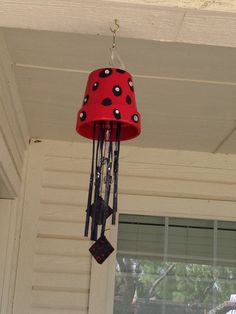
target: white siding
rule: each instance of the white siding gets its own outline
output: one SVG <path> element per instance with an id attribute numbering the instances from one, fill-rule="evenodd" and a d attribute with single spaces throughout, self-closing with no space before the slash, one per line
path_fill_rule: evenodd
<path id="1" fill-rule="evenodd" d="M 25 194 L 23 202 L 23 220 L 14 305 L 14 314 L 73 314 L 77 313 L 86 314 L 112 314 L 113 289 L 115 264 L 115 253 L 101 266 L 92 260 L 88 250 L 91 244 L 89 240 L 83 238 L 83 233 L 90 164 L 90 157 L 92 148 L 90 144 L 49 141 L 43 140 L 42 142 L 32 141 L 29 152 L 28 172 L 25 184 Z M 236 157 L 231 155 L 185 152 L 122 146 L 119 184 L 120 188 L 119 203 L 119 212 L 129 214 L 227 220 L 236 220 L 236 199 L 235 195 L 236 177 Z M 112 228 L 108 235 L 112 244 L 116 245 L 116 228 Z"/>

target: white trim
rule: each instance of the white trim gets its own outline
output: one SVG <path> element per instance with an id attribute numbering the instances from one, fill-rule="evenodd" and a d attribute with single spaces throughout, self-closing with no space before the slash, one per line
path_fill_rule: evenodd
<path id="1" fill-rule="evenodd" d="M 12 273 L 12 262 L 14 254 L 14 249 L 13 251 L 15 240 L 16 216 L 17 209 L 16 206 L 16 202 L 8 200 L 5 201 L 9 203 L 9 220 L 7 221 L 8 229 L 8 237 L 4 239 L 7 243 L 7 247 L 5 257 L 4 278 L 2 294 L 2 299 L 0 311 L 1 314 L 7 314 L 10 307 L 10 298 L 11 280 L 10 280 Z"/>
<path id="2" fill-rule="evenodd" d="M 24 183 L 22 183 L 18 198 L 14 200 L 0 200 L 0 204 L 5 204 L 8 206 L 9 214 L 9 218 L 7 222 L 8 233 L 8 237 L 3 240 L 7 242 L 7 247 L 5 257 L 4 281 L 3 286 L 1 305 L 0 310 L 0 314 L 13 314 L 13 303 L 15 287 L 16 275 L 18 259 L 18 255 L 20 242 L 21 229 L 22 225 L 23 205 L 24 199 L 25 187 Z M 25 154 L 23 172 L 22 177 L 22 181 L 25 182 L 27 166 L 27 154 Z"/>
<path id="3" fill-rule="evenodd" d="M 109 314 L 113 313 L 113 305 L 114 291 L 115 275 L 114 266 L 116 262 L 116 255 L 114 251 L 113 254 L 101 265 L 97 263 L 94 259 L 92 259 L 91 276 L 90 286 L 89 307 L 88 314 L 102 314 L 109 313 Z M 116 251 L 118 223 L 114 226 L 110 226 L 111 230 L 106 236 Z M 109 301 L 112 300 L 112 302 Z"/>
<path id="4" fill-rule="evenodd" d="M 9 279 L 7 295 L 6 296 L 7 301 L 6 304 L 6 312 L 3 314 L 13 314 L 13 305 L 15 293 L 16 284 L 16 280 L 18 265 L 19 252 L 20 246 L 20 242 L 22 230 L 23 215 L 24 211 L 25 191 L 26 187 L 25 184 L 27 176 L 29 154 L 29 150 L 27 150 L 24 155 L 24 161 L 22 175 L 22 180 L 19 194 L 18 198 L 14 200 L 13 207 L 14 210 L 12 216 L 10 229 L 11 235 L 11 241 L 9 247 L 9 253 L 10 251 L 9 258 L 8 268 L 10 274 L 8 278 Z"/>
<path id="5" fill-rule="evenodd" d="M 0 56 L 1 76 L 4 80 L 5 93 L 7 96 L 9 101 L 8 106 L 11 108 L 7 108 L 6 111 L 9 117 L 14 124 L 10 126 L 17 128 L 17 133 L 15 130 L 15 134 L 17 134 L 17 141 L 20 141 L 24 147 L 27 147 L 29 140 L 29 133 L 24 112 L 19 93 L 18 88 L 16 81 L 14 68 L 12 59 L 11 59 L 5 39 L 3 30 L 0 30 Z"/>
<path id="6" fill-rule="evenodd" d="M 64 0 L 59 1 L 55 0 L 41 0 L 40 2 L 33 0 L 2 0 L 0 3 L 0 26 L 40 30 L 81 33 L 81 34 L 104 35 L 111 35 L 109 28 L 116 17 L 120 20 L 121 24 L 120 36 L 130 38 L 137 38 L 149 40 L 155 40 L 201 44 L 236 47 L 236 17 L 235 13 L 210 11 L 210 4 L 207 11 L 200 10 L 185 8 L 178 8 L 153 5 L 148 4 L 142 1 L 142 3 L 113 1 L 90 0 L 84 1 L 72 0 L 68 1 Z M 203 3 L 201 7 L 205 7 Z"/>
<path id="7" fill-rule="evenodd" d="M 132 73 L 132 77 L 135 78 L 147 79 L 158 80 L 171 81 L 182 82 L 203 83 L 215 85 L 217 85 L 236 86 L 236 82 L 224 81 L 205 80 L 199 79 L 194 79 L 175 77 L 160 76 L 154 75 L 148 75 L 138 74 Z M 91 70 L 84 70 L 61 67 L 45 66 L 31 64 L 19 63 L 15 63 L 15 67 L 17 68 L 37 70 L 53 71 L 71 73 L 90 74 Z"/>
<path id="8" fill-rule="evenodd" d="M 1 181 L 3 181 L 5 185 L 6 195 L 1 195 L 1 197 L 8 198 L 13 198 L 18 195 L 22 171 L 24 155 L 24 152 L 28 145 L 29 135 L 25 118 L 17 87 L 14 70 L 12 66 L 12 62 L 7 48 L 3 33 L 3 30 L 0 30 L 0 145 L 1 149 L 0 156 L 0 171 Z"/>
<path id="9" fill-rule="evenodd" d="M 213 11 L 236 12 L 236 4 L 234 0 L 223 0 L 219 1 L 211 0 L 206 1 L 202 0 L 148 0 L 121 0 L 123 1 L 117 0 L 109 0 L 107 1 L 119 2 L 123 2 L 137 4 L 142 4 L 156 6 L 173 7 L 193 9 L 208 10 Z"/>
<path id="10" fill-rule="evenodd" d="M 31 297 L 32 287 L 31 283 L 33 271 L 32 267 L 34 255 L 32 255 L 32 251 L 34 251 L 35 241 L 37 233 L 37 228 L 36 228 L 39 215 L 39 211 L 31 209 L 40 203 L 40 196 L 35 186 L 39 187 L 41 178 L 39 174 L 42 170 L 43 166 L 43 158 L 44 150 L 37 145 L 30 145 L 27 154 L 27 158 L 25 164 L 25 174 L 20 203 L 21 211 L 21 216 L 19 217 L 18 230 L 21 240 L 17 247 L 17 267 L 15 279 L 15 284 L 13 304 L 13 313 L 29 313 L 30 307 L 30 303 L 29 301 Z"/>
<path id="11" fill-rule="evenodd" d="M 0 145 L 1 149 L 0 154 L 0 173 L 1 181 L 4 185 L 5 189 L 5 195 L 1 195 L 2 198 L 14 198 L 18 194 L 20 187 L 20 178 L 18 172 L 17 172 L 11 156 L 8 149 L 7 144 L 3 136 L 0 127 Z"/>
<path id="12" fill-rule="evenodd" d="M 5 314 L 4 309 L 3 311 L 5 300 L 5 295 L 4 297 L 7 281 L 7 276 L 8 274 L 6 273 L 7 263 L 8 248 L 10 233 L 9 226 L 11 218 L 12 202 L 9 200 L 4 200 L 0 199 L 0 252 L 1 250 L 0 259 L 0 314 Z"/>

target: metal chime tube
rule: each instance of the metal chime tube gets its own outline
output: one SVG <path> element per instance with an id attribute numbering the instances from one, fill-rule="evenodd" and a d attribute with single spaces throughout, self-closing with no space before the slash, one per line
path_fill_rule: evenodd
<path id="1" fill-rule="evenodd" d="M 96 122 L 94 122 L 93 131 L 93 144 L 92 153 L 91 170 L 89 184 L 88 198 L 87 205 L 86 216 L 85 227 L 84 236 L 87 237 L 88 235 L 89 227 L 89 223 L 91 212 L 92 195 L 93 191 L 94 172 L 94 164 L 95 146 L 95 138 L 96 126 Z"/>
<path id="2" fill-rule="evenodd" d="M 118 204 L 118 178 L 119 162 L 120 144 L 120 123 L 117 123 L 116 136 L 115 148 L 114 153 L 114 171 L 113 169 L 114 177 L 114 181 L 113 200 L 113 207 L 112 224 L 114 225 L 116 221 L 116 215 Z"/>
<path id="3" fill-rule="evenodd" d="M 118 173 L 120 142 L 120 123 L 111 121 L 107 122 L 102 121 L 95 123 L 94 121 L 93 144 L 91 171 L 89 184 L 88 203 L 87 201 L 86 219 L 84 235 L 88 237 L 89 229 L 89 223 L 91 218 L 91 232 L 90 236 L 91 240 L 96 241 L 98 236 L 98 226 L 101 225 L 101 236 L 104 236 L 106 228 L 106 221 L 109 216 L 112 215 L 112 224 L 115 224 L 115 218 L 117 209 L 118 185 Z M 109 203 L 112 183 L 113 183 L 113 208 L 109 207 Z M 113 146 L 113 134 L 115 131 L 115 143 Z M 97 135 L 96 130 L 99 132 L 96 146 L 95 144 Z M 93 197 L 93 203 L 91 202 Z"/>
<path id="4" fill-rule="evenodd" d="M 104 212 L 103 214 L 102 227 L 101 234 L 103 237 L 105 233 L 106 217 L 108 213 L 106 213 L 106 209 L 108 210 L 109 208 L 109 202 L 110 192 L 112 180 L 111 171 L 113 160 L 112 155 L 113 157 L 112 146 L 112 127 L 113 123 L 111 122 L 107 125 L 108 128 L 104 130 L 105 140 L 105 145 L 103 159 L 103 167 L 106 174 L 104 178 L 103 182 L 105 185 L 104 200 L 106 208 Z"/>

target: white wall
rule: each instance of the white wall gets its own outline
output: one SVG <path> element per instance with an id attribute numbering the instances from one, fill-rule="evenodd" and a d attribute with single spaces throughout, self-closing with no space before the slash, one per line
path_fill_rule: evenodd
<path id="1" fill-rule="evenodd" d="M 115 253 L 102 265 L 98 265 L 91 257 L 88 252 L 90 241 L 83 238 L 83 233 L 90 163 L 91 144 L 60 142 L 42 140 L 42 142 L 32 142 L 30 146 L 24 197 L 23 202 L 23 219 L 14 304 L 14 314 L 78 314 L 112 314 L 113 287 L 115 270 Z M 236 221 L 236 197 L 235 193 L 236 179 L 236 156 L 178 151 L 129 147 L 122 146 L 121 154 L 120 179 L 119 212 L 133 214 L 232 220 Z M 107 235 L 115 247 L 116 241 L 116 228 L 111 228 Z"/>

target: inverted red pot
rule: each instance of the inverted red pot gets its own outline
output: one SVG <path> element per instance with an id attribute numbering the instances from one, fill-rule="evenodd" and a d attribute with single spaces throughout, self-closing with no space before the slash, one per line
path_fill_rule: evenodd
<path id="1" fill-rule="evenodd" d="M 103 69 L 98 69 L 90 73 L 87 84 L 82 107 L 78 113 L 76 129 L 79 134 L 86 138 L 93 139 L 94 129 L 94 122 L 104 121 L 113 121 L 113 128 L 116 128 L 117 122 L 120 122 L 121 129 L 120 136 L 120 141 L 132 139 L 136 137 L 141 133 L 140 115 L 137 110 L 134 90 L 134 86 L 131 74 L 123 70 L 115 68 L 101 68 Z M 98 133 L 99 125 L 97 122 L 97 131 L 95 137 L 98 138 Z M 114 136 L 112 140 L 115 140 L 115 132 L 113 132 Z"/>

